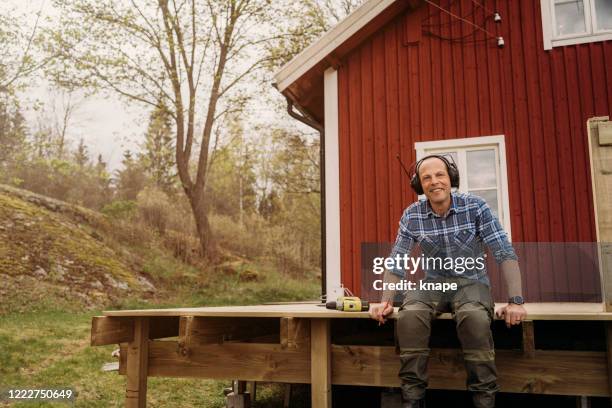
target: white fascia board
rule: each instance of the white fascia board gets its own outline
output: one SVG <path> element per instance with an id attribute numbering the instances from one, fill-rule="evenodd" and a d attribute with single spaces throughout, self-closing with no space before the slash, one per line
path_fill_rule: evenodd
<path id="1" fill-rule="evenodd" d="M 343 294 L 341 282 L 340 225 L 339 155 L 338 98 L 338 73 L 334 68 L 328 68 L 324 74 L 324 97 L 325 141 L 324 145 L 325 153 L 325 215 L 326 269 L 326 300 L 334 300 Z"/>
<path id="2" fill-rule="evenodd" d="M 319 39 L 305 49 L 281 68 L 274 76 L 275 82 L 279 91 L 283 91 L 310 69 L 332 52 L 339 46 L 397 0 L 369 0 L 332 28 Z"/>

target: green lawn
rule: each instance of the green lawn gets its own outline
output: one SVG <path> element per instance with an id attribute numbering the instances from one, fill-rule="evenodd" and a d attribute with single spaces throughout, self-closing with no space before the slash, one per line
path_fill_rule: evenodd
<path id="1" fill-rule="evenodd" d="M 106 220 L 101 215 L 65 204 L 69 211 L 52 212 L 12 195 L 0 194 L 0 257 L 0 388 L 73 388 L 78 394 L 75 407 L 120 407 L 124 405 L 125 378 L 116 372 L 102 372 L 103 363 L 117 361 L 110 355 L 117 346 L 89 347 L 91 317 L 99 314 L 102 309 L 154 308 L 260 304 L 264 302 L 314 300 L 320 296 L 320 275 L 317 270 L 281 273 L 272 259 L 263 258 L 255 260 L 224 252 L 214 266 L 204 262 L 182 263 L 154 232 L 136 238 L 125 232 L 143 231 L 141 226 Z M 229 386 L 230 382 L 160 378 L 150 378 L 147 398 L 150 407 L 224 407 L 223 389 Z M 281 407 L 281 386 L 262 383 L 258 390 L 256 407 Z M 129 285 L 119 290 L 117 285 L 99 287 L 106 274 Z M 150 282 L 155 290 L 142 289 L 137 282 L 136 273 Z M 59 403 L 19 403 L 10 406 L 67 406 Z"/>
<path id="2" fill-rule="evenodd" d="M 115 372 L 104 372 L 100 369 L 104 363 L 116 361 L 111 355 L 116 346 L 89 347 L 91 316 L 100 315 L 100 311 L 83 311 L 76 313 L 63 310 L 63 303 L 58 303 L 58 310 L 53 310 L 53 305 L 46 301 L 44 308 L 32 305 L 31 312 L 23 313 L 14 312 L 0 315 L 0 388 L 9 387 L 33 388 L 70 387 L 78 392 L 75 407 L 122 407 L 124 403 L 125 377 Z M 149 273 L 153 276 L 164 273 L 170 275 L 160 297 L 147 301 L 129 298 L 109 308 L 189 307 L 210 305 L 255 304 L 270 301 L 316 299 L 320 289 L 318 279 L 301 279 L 281 276 L 274 271 L 262 267 L 258 269 L 260 276 L 257 280 L 245 282 L 240 279 L 241 266 L 236 274 L 214 274 L 204 281 L 184 271 L 181 276 L 171 276 L 170 272 L 160 270 L 177 265 L 157 264 L 152 260 Z M 223 388 L 230 386 L 230 381 L 199 380 L 164 378 L 149 378 L 147 399 L 149 407 L 224 407 Z M 282 387 L 275 384 L 259 384 L 255 407 L 282 407 Z M 16 403 L 10 407 L 64 407 L 68 405 L 57 403 Z"/>
<path id="3" fill-rule="evenodd" d="M 104 372 L 100 369 L 105 362 L 117 361 L 110 355 L 116 346 L 89 347 L 90 318 L 98 313 L 75 314 L 56 312 L 32 314 L 16 314 L 0 317 L 0 387 L 37 388 L 49 388 L 70 387 L 78 393 L 74 407 L 122 407 L 124 403 L 125 377 L 115 372 Z M 223 381 L 163 378 L 149 378 L 147 399 L 149 407 L 224 407 L 223 388 L 230 386 L 230 381 Z M 280 385 L 270 384 L 258 384 L 256 407 L 282 407 L 282 390 Z M 14 403 L 10 407 L 64 407 L 68 405 L 59 403 L 30 403 Z"/>

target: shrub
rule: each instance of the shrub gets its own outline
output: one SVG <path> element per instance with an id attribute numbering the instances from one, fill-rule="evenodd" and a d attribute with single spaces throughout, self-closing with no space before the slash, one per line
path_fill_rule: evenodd
<path id="1" fill-rule="evenodd" d="M 135 201 L 129 200 L 116 200 L 106 205 L 102 208 L 101 212 L 111 218 L 116 219 L 132 219 L 136 213 L 137 205 Z"/>
<path id="2" fill-rule="evenodd" d="M 146 225 L 150 226 L 156 230 L 161 234 L 165 234 L 168 223 L 172 213 L 174 210 L 166 193 L 154 187 L 148 187 L 137 194 L 137 204 L 139 213 Z"/>

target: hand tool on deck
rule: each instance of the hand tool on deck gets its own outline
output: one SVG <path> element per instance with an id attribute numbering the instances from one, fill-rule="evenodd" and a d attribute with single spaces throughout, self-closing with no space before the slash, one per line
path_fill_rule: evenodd
<path id="1" fill-rule="evenodd" d="M 365 300 L 361 300 L 359 297 L 353 296 L 341 296 L 335 301 L 330 301 L 325 304 L 326 308 L 329 309 L 348 312 L 354 312 L 369 311 L 369 302 Z"/>

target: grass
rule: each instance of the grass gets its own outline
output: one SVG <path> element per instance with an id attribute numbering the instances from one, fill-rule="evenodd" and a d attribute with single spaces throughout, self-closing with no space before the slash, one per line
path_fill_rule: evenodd
<path id="1" fill-rule="evenodd" d="M 100 315 L 100 311 L 69 311 L 80 310 L 67 299 L 54 301 L 42 298 L 40 308 L 35 305 L 27 312 L 16 312 L 0 315 L 0 388 L 7 387 L 33 388 L 70 387 L 78 393 L 74 406 L 101 408 L 124 406 L 125 377 L 113 372 L 101 372 L 103 363 L 115 361 L 110 355 L 117 346 L 89 347 L 91 316 Z M 128 297 L 107 308 L 117 309 L 164 307 L 187 307 L 221 305 L 257 304 L 266 302 L 316 299 L 320 290 L 317 277 L 289 277 L 282 275 L 269 266 L 247 263 L 239 263 L 230 268 L 204 274 L 196 268 L 185 264 L 160 251 L 151 250 L 144 259 L 146 271 L 158 288 L 156 296 L 148 300 L 137 297 Z M 149 407 L 180 407 L 193 406 L 213 408 L 225 406 L 223 391 L 231 382 L 196 379 L 149 378 L 147 399 Z M 282 387 L 277 384 L 262 384 L 258 386 L 257 400 L 253 408 L 282 407 Z M 60 403 L 16 403 L 10 407 L 66 407 Z M 257 276 L 255 280 L 244 281 L 243 275 L 248 272 L 249 276 Z M 18 310 L 25 310 L 22 304 Z"/>
<path id="2" fill-rule="evenodd" d="M 29 388 L 70 387 L 78 392 L 75 407 L 119 407 L 124 405 L 125 378 L 114 372 L 101 372 L 103 363 L 114 361 L 110 354 L 117 346 L 89 347 L 91 317 L 101 313 L 96 311 L 74 313 L 57 308 L 47 302 L 47 311 L 5 314 L 0 317 L 0 387 L 19 387 Z M 159 283 L 169 284 L 162 291 L 165 296 L 146 301 L 136 298 L 128 298 L 113 308 L 188 307 L 211 305 L 254 304 L 272 301 L 310 299 L 316 298 L 319 290 L 317 279 L 299 279 L 282 276 L 269 267 L 245 264 L 236 269 L 236 274 L 217 273 L 202 281 L 194 269 L 157 254 L 152 256 L 147 262 L 149 268 L 148 273 Z M 229 381 L 221 381 L 166 378 L 150 378 L 148 384 L 148 406 L 169 408 L 191 406 L 215 408 L 224 406 L 223 388 L 230 386 Z M 257 401 L 254 407 L 282 407 L 282 390 L 280 385 L 264 384 L 258 387 Z M 58 403 L 16 403 L 14 407 L 32 407 L 67 406 Z M 240 277 L 245 270 L 257 271 L 259 277 L 255 281 L 243 282 Z"/>
<path id="3" fill-rule="evenodd" d="M 102 372 L 101 368 L 104 363 L 112 361 L 111 353 L 115 346 L 89 347 L 90 318 L 97 313 L 76 314 L 56 312 L 29 314 L 13 314 L 0 317 L 0 387 L 37 388 L 69 387 L 78 392 L 74 407 L 120 407 L 124 405 L 125 377 L 113 372 Z M 149 407 L 179 407 L 194 406 L 210 408 L 224 407 L 223 389 L 230 385 L 229 381 L 221 381 L 166 378 L 149 378 L 147 399 Z M 256 407 L 276 407 L 282 405 L 281 390 L 279 385 L 263 384 L 258 390 Z M 14 403 L 10 407 L 66 407 L 60 403 L 30 403 Z"/>
<path id="4" fill-rule="evenodd" d="M 223 264 L 210 267 L 189 265 L 177 259 L 154 238 L 122 240 L 102 229 L 91 223 L 84 223 L 4 194 L 0 194 L 0 388 L 71 388 L 78 393 L 74 406 L 102 408 L 124 406 L 125 377 L 113 372 L 102 372 L 103 363 L 117 361 L 110 355 L 117 346 L 89 347 L 91 318 L 101 313 L 101 309 L 120 309 L 260 304 L 275 301 L 313 300 L 318 298 L 320 291 L 320 277 L 314 272 L 291 276 L 280 273 L 266 261 L 250 261 L 234 256 Z M 230 381 L 221 381 L 166 378 L 149 378 L 147 399 L 149 407 L 224 407 L 223 389 L 230 385 Z M 282 389 L 278 384 L 258 385 L 256 408 L 282 407 Z M 92 282 L 107 274 L 130 285 L 130 290 L 117 291 L 104 287 L 93 288 Z M 153 292 L 135 288 L 136 272 L 147 278 L 156 288 Z M 10 407 L 66 407 L 63 403 L 28 403 L 14 403 Z M 54 275 L 60 258 L 66 271 L 66 279 L 60 279 Z M 49 273 L 44 278 L 33 273 L 40 265 Z M 134 229 L 134 235 L 145 236 L 139 232 Z M 9 406 L 0 401 L 0 407 Z"/>

